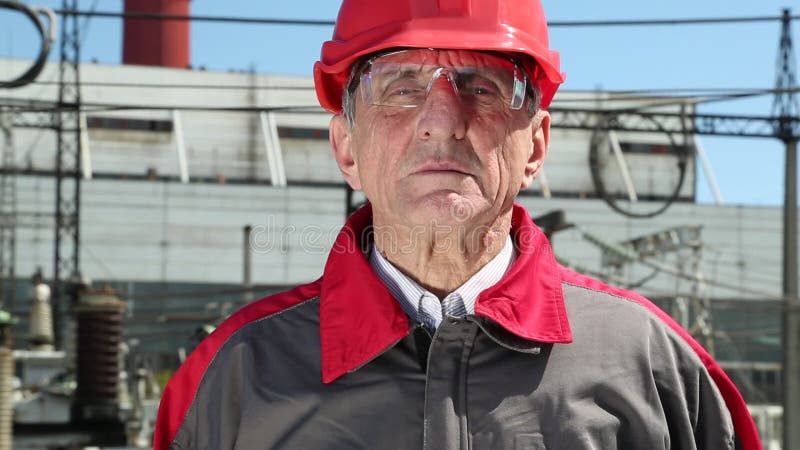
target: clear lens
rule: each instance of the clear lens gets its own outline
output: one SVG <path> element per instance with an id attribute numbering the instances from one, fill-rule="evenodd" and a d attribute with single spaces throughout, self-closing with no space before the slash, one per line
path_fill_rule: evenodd
<path id="1" fill-rule="evenodd" d="M 520 109 L 524 103 L 526 90 L 526 79 L 523 71 L 511 60 L 493 54 L 474 52 L 475 56 L 469 65 L 456 64 L 445 66 L 430 63 L 438 60 L 438 50 L 407 50 L 382 55 L 370 60 L 362 72 L 360 82 L 362 97 L 367 104 L 380 106 L 415 107 L 423 104 L 436 81 L 444 76 L 465 106 L 477 109 Z"/>

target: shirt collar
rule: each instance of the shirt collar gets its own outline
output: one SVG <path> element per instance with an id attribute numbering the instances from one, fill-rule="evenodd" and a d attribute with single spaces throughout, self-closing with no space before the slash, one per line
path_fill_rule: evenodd
<path id="1" fill-rule="evenodd" d="M 431 293 L 403 273 L 385 258 L 373 242 L 369 259 L 371 267 L 386 286 L 408 316 L 419 322 L 424 323 L 433 329 L 437 327 L 441 321 L 443 315 L 438 316 L 437 320 L 429 322 L 424 314 L 420 315 L 421 302 L 432 297 L 434 302 L 439 302 L 435 295 Z M 443 306 L 450 302 L 460 302 L 461 308 L 451 308 L 451 310 L 461 310 L 463 315 L 474 314 L 476 300 L 482 291 L 498 282 L 507 271 L 515 259 L 515 253 L 513 243 L 509 236 L 500 252 L 442 301 Z"/>
<path id="2" fill-rule="evenodd" d="M 320 339 L 323 382 L 329 383 L 375 358 L 409 333 L 408 317 L 387 287 L 372 269 L 366 256 L 369 248 L 363 248 L 364 236 L 370 231 L 372 215 L 371 208 L 368 204 L 352 215 L 341 230 L 332 247 L 323 273 L 320 297 Z M 481 292 L 475 302 L 475 315 L 490 319 L 512 334 L 526 340 L 547 343 L 569 343 L 572 338 L 563 298 L 560 268 L 543 233 L 534 225 L 527 212 L 522 206 L 514 205 L 512 219 L 511 238 L 519 256 L 497 283 Z"/>

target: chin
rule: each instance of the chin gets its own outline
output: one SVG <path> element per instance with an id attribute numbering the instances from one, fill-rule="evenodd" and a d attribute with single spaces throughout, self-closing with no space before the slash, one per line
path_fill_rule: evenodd
<path id="1" fill-rule="evenodd" d="M 406 211 L 405 215 L 412 223 L 426 226 L 430 225 L 437 226 L 451 226 L 470 223 L 487 211 L 489 204 L 481 197 L 477 198 L 450 191 L 438 191 L 413 199 L 409 199 L 406 203 L 404 211 Z"/>

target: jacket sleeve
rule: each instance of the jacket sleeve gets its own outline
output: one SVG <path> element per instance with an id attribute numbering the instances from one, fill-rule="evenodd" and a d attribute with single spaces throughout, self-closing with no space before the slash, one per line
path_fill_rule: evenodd
<path id="1" fill-rule="evenodd" d="M 670 430 L 673 448 L 688 449 L 733 449 L 737 442 L 742 450 L 762 450 L 755 424 L 739 391 L 710 355 L 684 330 L 669 320 L 667 329 L 653 337 L 650 347 L 653 370 L 659 396 Z"/>
<path id="2" fill-rule="evenodd" d="M 744 399 L 738 389 L 732 381 L 713 358 L 701 347 L 695 342 L 699 350 L 696 349 L 708 372 L 716 387 L 720 392 L 725 402 L 732 419 L 738 445 L 743 450 L 762 450 L 762 446 L 756 425 Z"/>
<path id="3" fill-rule="evenodd" d="M 657 327 L 665 331 L 670 330 L 667 339 L 660 339 L 654 350 L 665 349 L 673 349 L 666 352 L 665 355 L 691 355 L 695 361 L 690 367 L 698 367 L 697 358 L 699 358 L 699 365 L 705 368 L 704 374 L 695 376 L 690 374 L 686 380 L 682 379 L 682 374 L 686 374 L 685 369 L 679 369 L 679 378 L 671 377 L 662 378 L 662 384 L 658 389 L 663 389 L 665 393 L 677 386 L 687 383 L 699 393 L 715 389 L 723 401 L 733 425 L 737 447 L 743 450 L 762 450 L 760 439 L 755 423 L 742 396 L 734 384 L 717 363 L 697 341 L 665 312 L 644 297 L 634 292 L 609 286 L 599 281 L 568 270 L 562 270 L 562 276 L 569 282 L 584 287 L 631 300 L 647 308 L 666 327 Z M 672 372 L 666 370 L 662 376 Z"/>
<path id="4" fill-rule="evenodd" d="M 723 401 L 733 425 L 737 449 L 748 450 L 762 450 L 762 446 L 757 428 L 744 399 L 738 389 L 732 381 L 708 352 L 668 315 L 662 311 L 661 318 L 683 342 L 691 348 L 691 352 L 699 358 L 705 370 L 702 376 L 695 380 L 698 402 L 698 419 L 701 425 L 715 418 L 704 415 L 706 411 L 701 408 L 703 404 L 702 400 L 708 397 L 708 392 L 714 391 Z"/>

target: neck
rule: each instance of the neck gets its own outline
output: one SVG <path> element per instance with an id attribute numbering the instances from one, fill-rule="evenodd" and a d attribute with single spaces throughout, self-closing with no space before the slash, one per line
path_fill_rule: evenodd
<path id="1" fill-rule="evenodd" d="M 402 272 L 423 287 L 442 299 L 462 285 L 500 252 L 505 245 L 510 229 L 511 211 L 491 223 L 478 226 L 428 227 L 391 224 L 381 224 L 380 217 L 373 217 L 376 249 L 390 262 Z"/>

